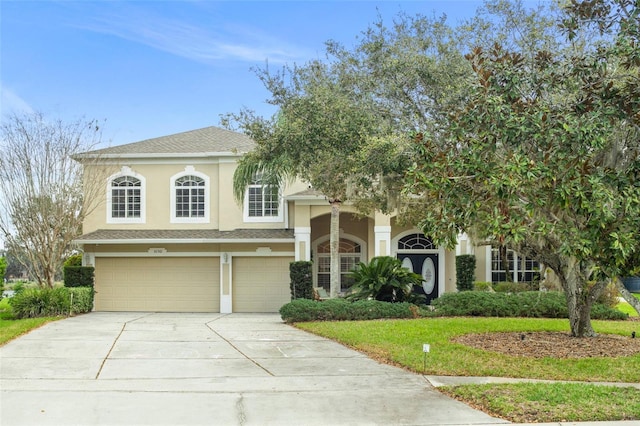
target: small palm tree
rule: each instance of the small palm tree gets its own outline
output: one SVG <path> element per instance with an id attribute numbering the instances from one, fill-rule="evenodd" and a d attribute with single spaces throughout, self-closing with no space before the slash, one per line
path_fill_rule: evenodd
<path id="1" fill-rule="evenodd" d="M 395 258 L 387 256 L 373 257 L 369 264 L 359 263 L 356 267 L 348 276 L 354 281 L 351 290 L 351 294 L 347 297 L 351 300 L 372 299 L 389 302 L 402 302 L 409 301 L 414 285 L 421 285 L 423 277 L 403 267 L 401 261 Z"/>

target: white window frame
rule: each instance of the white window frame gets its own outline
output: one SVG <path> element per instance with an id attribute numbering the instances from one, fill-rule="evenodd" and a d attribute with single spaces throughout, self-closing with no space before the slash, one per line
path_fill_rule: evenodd
<path id="1" fill-rule="evenodd" d="M 342 271 L 342 257 L 355 257 L 359 254 L 359 262 L 355 263 L 365 262 L 367 257 L 367 245 L 365 241 L 351 234 L 340 233 L 339 238 L 358 244 L 360 247 L 360 253 L 344 253 L 340 253 L 341 275 L 341 282 L 343 275 L 347 275 L 350 271 Z M 318 278 L 320 273 L 320 258 L 330 258 L 330 253 L 324 253 L 322 254 L 318 253 L 318 246 L 330 240 L 330 235 L 326 235 L 316 240 L 313 244 L 313 251 L 315 258 L 313 265 L 313 277 L 314 287 L 319 287 L 319 282 Z M 342 284 L 341 286 L 340 292 L 342 292 Z"/>
<path id="2" fill-rule="evenodd" d="M 174 175 L 170 179 L 170 223 L 210 223 L 210 177 L 203 173 L 195 171 L 194 167 L 190 166 L 187 166 L 184 171 Z M 176 191 L 179 187 L 176 187 L 176 180 L 186 176 L 194 176 L 204 180 L 204 216 L 200 217 L 176 217 Z"/>
<path id="3" fill-rule="evenodd" d="M 251 189 L 261 188 L 263 196 L 263 203 L 262 210 L 264 214 L 264 192 L 266 188 L 273 186 L 274 185 L 264 185 L 260 183 L 253 183 L 248 186 L 245 192 L 243 207 L 243 221 L 249 223 L 268 223 L 283 222 L 283 198 L 279 187 L 278 190 L 278 214 L 274 216 L 249 216 L 249 193 Z M 259 182 L 259 178 L 257 178 L 255 182 Z"/>
<path id="4" fill-rule="evenodd" d="M 146 179 L 140 174 L 133 171 L 130 167 L 124 166 L 120 172 L 110 176 L 107 180 L 107 187 L 106 192 L 107 196 L 106 213 L 106 222 L 109 224 L 138 224 L 146 222 Z M 112 192 L 112 181 L 122 177 L 131 177 L 140 181 L 140 217 L 126 217 L 122 218 L 118 217 L 113 217 L 113 207 L 112 203 L 113 199 Z"/>

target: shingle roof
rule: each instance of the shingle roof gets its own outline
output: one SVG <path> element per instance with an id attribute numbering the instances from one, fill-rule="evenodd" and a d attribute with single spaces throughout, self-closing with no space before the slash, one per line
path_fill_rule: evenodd
<path id="1" fill-rule="evenodd" d="M 75 241 L 79 243 L 89 244 L 96 243 L 117 243 L 172 242 L 179 243 L 183 242 L 194 243 L 212 243 L 230 241 L 263 242 L 294 242 L 294 230 L 282 229 L 240 229 L 229 231 L 210 230 L 206 229 L 194 230 L 110 230 L 100 229 L 78 237 Z"/>
<path id="2" fill-rule="evenodd" d="M 200 129 L 145 140 L 88 152 L 80 155 L 97 155 L 105 157 L 118 156 L 159 155 L 158 154 L 171 155 L 226 153 L 242 153 L 250 151 L 256 144 L 251 138 L 244 134 L 212 126 Z"/>

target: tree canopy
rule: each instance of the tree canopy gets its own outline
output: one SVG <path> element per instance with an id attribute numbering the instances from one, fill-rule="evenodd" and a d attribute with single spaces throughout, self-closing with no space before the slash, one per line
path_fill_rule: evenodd
<path id="1" fill-rule="evenodd" d="M 96 185 L 87 184 L 83 189 L 82 165 L 72 159 L 72 155 L 89 149 L 99 142 L 101 130 L 96 121 L 79 120 L 67 123 L 60 120 L 49 121 L 42 113 L 12 115 L 1 125 L 0 188 L 0 230 L 6 242 L 8 251 L 13 253 L 40 285 L 53 287 L 56 273 L 70 252 L 72 240 L 80 234 L 82 222 L 85 216 L 96 204 L 89 205 L 84 202 L 85 198 L 99 200 L 95 195 Z"/>

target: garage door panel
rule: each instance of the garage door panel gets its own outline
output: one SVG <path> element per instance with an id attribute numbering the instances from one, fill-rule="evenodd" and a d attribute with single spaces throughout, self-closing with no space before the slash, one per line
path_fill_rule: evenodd
<path id="1" fill-rule="evenodd" d="M 197 258 L 96 258 L 95 286 L 96 290 L 95 306 L 96 310 L 109 311 L 141 311 L 204 312 L 218 312 L 220 304 L 219 299 L 220 289 L 219 285 L 220 275 L 219 258 L 209 257 Z"/>
<path id="2" fill-rule="evenodd" d="M 278 312 L 281 306 L 291 301 L 290 290 L 289 263 L 294 261 L 294 257 L 233 257 L 233 312 Z"/>

